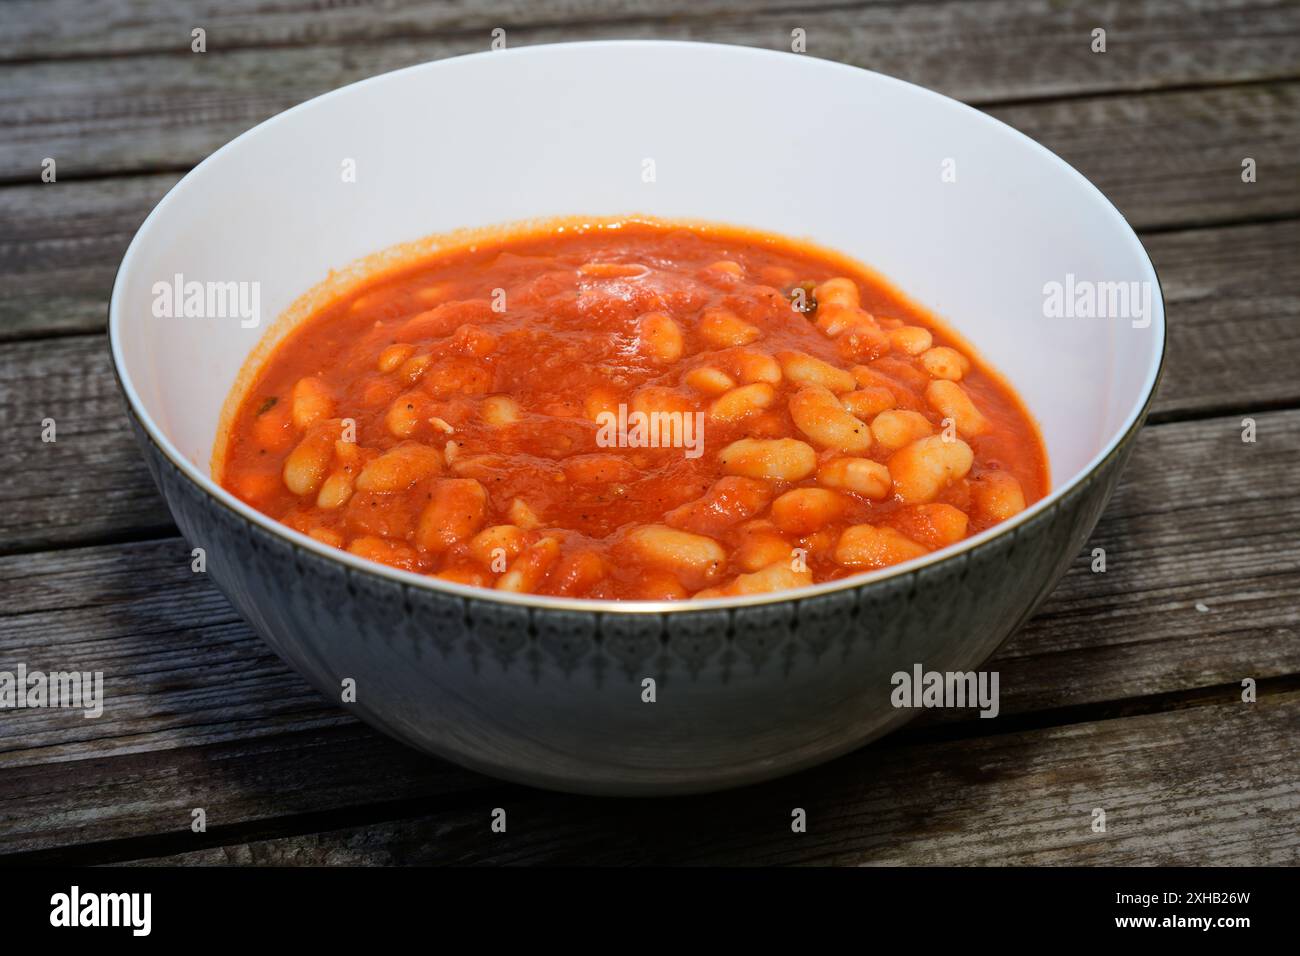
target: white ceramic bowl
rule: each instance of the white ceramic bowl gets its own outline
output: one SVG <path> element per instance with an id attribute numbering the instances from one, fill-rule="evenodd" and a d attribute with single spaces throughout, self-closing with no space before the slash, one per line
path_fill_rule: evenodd
<path id="1" fill-rule="evenodd" d="M 341 677 L 364 675 L 373 689 L 354 705 L 360 715 L 415 745 L 499 775 L 549 786 L 603 792 L 682 792 L 748 782 L 825 759 L 894 727 L 909 715 L 889 708 L 889 672 L 916 662 L 977 667 L 1044 596 L 1089 534 L 1153 394 L 1164 351 L 1164 312 L 1156 276 L 1139 240 L 1114 207 L 1083 177 L 1043 147 L 974 109 L 902 81 L 801 55 L 716 45 L 636 41 L 566 44 L 484 53 L 416 66 L 342 88 L 276 116 L 217 151 L 183 179 L 147 218 L 125 256 L 112 296 L 109 322 L 113 358 L 150 463 L 184 534 L 209 550 L 209 573 L 272 645 L 335 700 Z M 275 318 L 337 271 L 383 249 L 458 229 L 555 216 L 635 214 L 724 222 L 812 239 L 872 266 L 966 337 L 1016 388 L 1041 426 L 1051 463 L 1053 491 L 1015 519 L 930 556 L 868 576 L 781 594 L 680 605 L 597 602 L 487 593 L 372 564 L 291 531 L 243 504 L 211 481 L 209 463 L 220 414 L 238 372 Z M 155 317 L 155 284 L 185 281 L 259 283 L 261 320 Z M 741 676 L 744 642 L 758 633 L 771 652 L 785 640 L 842 643 L 849 674 L 833 674 L 819 650 L 807 662 Z M 675 716 L 640 703 L 640 675 L 669 677 L 678 664 L 696 675 Z M 1050 317 L 1052 282 L 1061 284 L 1077 314 L 1091 288 L 1113 315 Z M 474 644 L 504 660 L 504 677 L 486 678 Z M 624 664 L 621 690 L 595 661 Z M 1139 290 L 1123 313 L 1115 285 Z M 686 640 L 704 643 L 682 658 Z"/>

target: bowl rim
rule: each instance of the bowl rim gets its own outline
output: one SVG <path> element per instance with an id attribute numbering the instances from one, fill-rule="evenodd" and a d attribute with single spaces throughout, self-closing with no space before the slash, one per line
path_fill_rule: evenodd
<path id="1" fill-rule="evenodd" d="M 200 161 L 168 190 L 137 229 L 116 272 L 107 310 L 107 329 L 113 371 L 131 414 L 150 443 L 188 480 L 233 515 L 347 570 L 384 578 L 396 584 L 442 593 L 450 597 L 546 610 L 608 614 L 675 614 L 726 610 L 803 600 L 883 583 L 905 575 L 913 575 L 937 563 L 986 551 L 996 539 L 1013 534 L 1088 483 L 1103 465 L 1125 448 L 1143 425 L 1164 370 L 1169 340 L 1163 292 L 1158 274 L 1137 232 L 1113 203 L 1089 179 L 1042 144 L 991 115 L 944 94 L 895 77 L 832 60 L 734 44 L 674 40 L 626 39 L 577 41 L 482 51 L 429 61 L 378 74 L 320 94 L 272 116 L 242 132 Z M 126 276 L 161 214 L 198 172 L 247 137 L 300 111 L 317 108 L 334 96 L 407 73 L 435 70 L 445 63 L 481 58 L 547 56 L 570 49 L 606 47 L 677 49 L 775 60 L 796 56 L 816 69 L 870 75 L 875 81 L 908 87 L 916 94 L 942 102 L 945 108 L 971 114 L 1029 145 L 1067 176 L 1082 184 L 1127 230 L 1127 236 L 1154 279 L 1152 322 L 1158 325 L 1159 339 L 1139 395 L 1114 435 L 1072 479 L 1054 488 L 1024 511 L 975 535 L 907 562 L 813 585 L 753 595 L 668 601 L 574 598 L 507 592 L 456 583 L 374 562 L 330 546 L 293 529 L 237 499 L 179 451 L 154 420 L 138 394 L 126 368 L 120 317 Z"/>

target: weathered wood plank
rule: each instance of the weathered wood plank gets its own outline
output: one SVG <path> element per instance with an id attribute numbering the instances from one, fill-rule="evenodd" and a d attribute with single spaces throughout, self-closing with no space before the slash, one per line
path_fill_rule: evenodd
<path id="1" fill-rule="evenodd" d="M 876 6 L 815 11 L 643 19 L 626 23 L 510 30 L 513 46 L 601 37 L 711 40 L 788 51 L 793 27 L 808 31 L 808 55 L 850 63 L 907 79 L 977 104 L 1045 96 L 1152 89 L 1175 85 L 1287 79 L 1299 75 L 1293 52 L 1300 29 L 1300 7 L 1264 0 L 1198 10 L 1183 3 L 1111 4 L 1099 10 L 1006 0 Z M 303 100 L 362 78 L 434 59 L 488 49 L 490 27 L 457 35 L 405 37 L 350 45 L 279 46 L 274 50 L 225 48 L 215 28 L 206 54 L 187 53 L 191 16 L 176 24 L 175 52 L 61 61 L 18 62 L 0 66 L 0 181 L 38 181 L 42 159 L 53 156 L 65 177 L 178 168 L 191 165 L 250 126 Z M 1129 164 L 1140 169 L 1152 143 L 1140 130 L 1111 147 L 1128 153 Z M 1108 53 L 1091 53 L 1091 30 L 1110 26 Z M 1202 114 L 1207 136 L 1223 121 L 1212 102 Z M 108 32 L 85 30 L 87 43 L 110 42 Z M 1286 136 L 1264 117 L 1257 132 Z M 331 19 L 325 13 L 303 22 L 305 30 Z M 1240 149 L 1251 141 L 1239 135 L 1229 141 Z"/>
<path id="2" fill-rule="evenodd" d="M 197 864 L 627 864 L 872 865 L 893 864 L 1294 865 L 1300 861 L 1300 768 L 1293 745 L 1300 726 L 1300 691 L 1264 694 L 1252 705 L 1225 695 L 1221 702 L 1183 710 L 934 744 L 867 748 L 823 768 L 739 792 L 666 801 L 615 801 L 559 796 L 513 788 L 461 793 L 455 804 L 434 812 L 403 805 L 377 819 L 321 829 L 317 818 L 295 835 L 266 839 L 205 834 L 220 845 L 186 850 L 203 839 L 184 833 L 153 840 L 144 853 L 173 855 L 144 862 Z M 239 769 L 206 775 L 205 787 L 174 785 L 166 795 L 172 828 L 184 828 L 188 805 L 207 800 L 210 820 L 230 819 L 224 791 Z M 95 861 L 128 858 L 133 852 L 130 842 L 79 854 Z M 260 790 L 264 802 L 273 785 L 249 768 L 243 799 Z M 491 815 L 496 806 L 507 810 L 507 833 L 490 833 Z M 332 791 L 338 787 L 331 773 L 349 776 L 355 768 L 341 762 L 319 778 Z M 792 808 L 806 810 L 807 833 L 791 832 Z M 1092 830 L 1096 809 L 1105 811 L 1105 833 Z M 50 782 L 80 789 L 84 784 L 76 778 Z M 267 831 L 273 822 L 262 820 L 247 829 Z M 292 792 L 278 798 L 287 806 L 296 802 Z"/>
<path id="3" fill-rule="evenodd" d="M 2 9 L 7 28 L 0 34 L 0 62 L 155 52 L 189 53 L 193 28 L 206 29 L 209 53 L 261 46 L 410 45 L 412 61 L 487 47 L 492 29 L 506 28 L 510 45 L 608 37 L 642 36 L 717 40 L 789 49 L 792 28 L 806 29 L 810 53 L 904 75 L 930 77 L 931 85 L 962 84 L 976 97 L 1042 95 L 1200 83 L 1224 83 L 1295 74 L 1294 41 L 1300 30 L 1300 17 L 1292 5 L 1274 0 L 1165 0 L 1055 3 L 988 0 L 899 5 L 875 0 L 827 4 L 822 0 L 783 0 L 757 9 L 739 0 L 499 0 L 431 4 L 410 0 L 321 5 L 315 0 L 229 0 L 217 6 L 198 0 L 111 0 L 97 4 L 95 29 L 87 29 L 78 0 L 11 0 Z M 1105 27 L 1109 46 L 1105 55 L 1091 53 L 1091 30 Z"/>
<path id="4" fill-rule="evenodd" d="M 1232 419 L 1178 423 L 1146 429 L 1119 491 L 1090 544 L 1107 551 L 1107 572 L 1094 575 L 1088 551 L 1081 555 L 1048 604 L 998 656 L 1004 715 L 1109 702 L 1300 673 L 1300 609 L 1300 499 L 1277 492 L 1300 463 L 1300 410 L 1259 416 L 1259 442 L 1243 447 Z M 60 709 L 13 712 L 0 725 L 0 767 L 9 768 L 153 752 L 353 723 L 275 659 L 202 575 L 191 572 L 188 546 L 177 537 L 160 540 L 0 558 L 0 662 L 46 670 L 103 671 L 108 699 L 103 716 L 93 720 Z"/>
<path id="5" fill-rule="evenodd" d="M 0 346 L 0 413 L 9 428 L 8 440 L 0 445 L 0 552 L 148 533 L 165 533 L 172 523 L 154 489 L 129 432 L 102 336 L 76 336 L 58 339 L 11 342 Z M 1155 407 L 1157 415 L 1180 416 L 1216 410 L 1300 404 L 1300 386 L 1291 357 L 1300 345 L 1300 221 L 1153 235 L 1146 239 L 1169 301 L 1170 355 L 1168 373 Z M 17 281 L 0 268 L 0 315 L 22 328 L 23 313 L 6 312 L 5 291 Z M 75 262 L 75 242 L 50 238 L 50 261 Z M 41 443 L 41 422 L 49 416 L 57 423 L 57 443 Z M 53 289 L 59 285 L 58 268 L 30 282 L 38 289 Z M 64 226 L 55 221 L 47 234 L 54 238 Z"/>

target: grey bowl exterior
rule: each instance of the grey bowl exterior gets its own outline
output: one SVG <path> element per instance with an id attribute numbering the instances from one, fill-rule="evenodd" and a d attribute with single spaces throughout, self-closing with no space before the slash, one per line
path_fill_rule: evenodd
<path id="1" fill-rule="evenodd" d="M 1045 510 L 963 553 L 912 571 L 805 598 L 774 597 L 769 603 L 731 609 L 642 613 L 585 612 L 503 604 L 401 583 L 310 552 L 242 517 L 181 472 L 132 416 L 135 432 L 156 481 L 187 541 L 206 550 L 208 575 L 279 656 L 331 700 L 341 701 L 343 680 L 355 680 L 356 701 L 342 705 L 366 722 L 413 747 L 496 777 L 550 789 L 594 794 L 647 795 L 703 792 L 753 783 L 824 762 L 894 730 L 917 713 L 891 705 L 891 675 L 920 663 L 926 670 L 965 671 L 979 668 L 1050 593 L 1090 534 L 1110 497 L 1146 412 L 1096 468 Z M 655 680 L 655 702 L 643 702 L 644 678 Z"/>

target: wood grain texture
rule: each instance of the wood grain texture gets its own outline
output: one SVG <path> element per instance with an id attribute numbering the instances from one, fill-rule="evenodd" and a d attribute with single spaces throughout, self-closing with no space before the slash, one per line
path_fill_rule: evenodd
<path id="1" fill-rule="evenodd" d="M 191 806 L 208 806 L 214 826 L 258 827 L 280 817 L 322 813 L 338 827 L 372 812 L 364 808 L 502 786 L 417 755 L 363 728 L 319 697 L 268 652 L 202 576 L 191 572 L 187 545 L 173 539 L 0 558 L 0 661 L 43 669 L 103 670 L 107 699 L 103 716 L 91 721 L 70 710 L 12 711 L 0 730 L 0 852 L 21 852 L 142 838 L 186 827 Z M 1045 607 L 990 664 L 1001 673 L 1001 718 L 986 722 L 965 713 L 932 713 L 879 746 L 911 750 L 939 737 L 997 734 L 1003 728 L 1123 716 L 1137 700 L 1207 688 L 1205 700 L 1220 700 L 1247 676 L 1267 683 L 1300 672 L 1300 499 L 1275 492 L 1300 463 L 1300 410 L 1259 416 L 1259 442 L 1242 446 L 1235 421 L 1223 418 L 1146 428 L 1126 476 L 1091 543 L 1107 550 L 1107 572 L 1092 573 L 1087 549 Z M 978 776 L 978 760 L 964 772 Z"/>
<path id="2" fill-rule="evenodd" d="M 1300 720 L 1300 692 L 1289 689 L 1246 704 L 1230 693 L 1206 705 L 1178 711 L 928 744 L 871 747 L 807 773 L 733 793 L 662 801 L 616 801 L 545 794 L 513 787 L 456 790 L 432 811 L 415 798 L 375 808 L 364 822 L 346 823 L 346 814 L 320 814 L 298 821 L 299 833 L 259 839 L 272 822 L 265 818 L 196 835 L 187 832 L 188 806 L 207 806 L 210 821 L 230 821 L 247 803 L 224 803 L 231 782 L 256 768 L 201 765 L 203 785 L 190 784 L 178 773 L 169 786 L 148 776 L 116 795 L 127 800 L 144 783 L 170 800 L 157 808 L 176 830 L 150 839 L 89 847 L 53 858 L 111 861 L 143 851 L 153 863 L 260 864 L 839 864 L 1184 864 L 1293 865 L 1300 861 L 1300 766 L 1291 758 Z M 314 766 L 327 799 L 345 790 L 358 771 L 377 770 L 362 747 L 346 761 Z M 241 798 L 289 808 L 299 799 L 292 774 L 276 782 L 248 776 L 239 781 Z M 57 784 L 79 791 L 85 783 L 56 767 L 47 797 L 63 813 Z M 400 797 L 447 781 L 414 783 L 399 772 L 385 790 Z M 790 826 L 793 808 L 806 810 L 808 831 L 795 835 Z M 507 833 L 489 831 L 494 807 L 507 813 Z M 1092 830 L 1095 809 L 1105 811 L 1105 833 Z"/>
<path id="3" fill-rule="evenodd" d="M 601 37 L 714 40 L 788 51 L 793 26 L 808 30 L 808 55 L 869 67 L 978 104 L 1060 94 L 1111 93 L 1226 80 L 1254 83 L 1300 76 L 1293 53 L 1300 26 L 1300 6 L 1283 3 L 1248 4 L 1245 10 L 1196 11 L 1173 3 L 1147 28 L 1124 23 L 1161 4 L 1113 4 L 1106 14 L 1051 3 L 981 2 L 893 5 L 811 12 L 663 19 L 569 29 L 554 27 L 511 30 L 511 46 Z M 488 31 L 433 38 L 405 38 L 348 45 L 281 46 L 274 49 L 223 49 L 214 33 L 208 54 L 188 54 L 186 27 L 175 52 L 0 65 L 0 181 L 38 182 L 43 158 L 54 157 L 64 179 L 113 172 L 171 170 L 188 167 L 245 129 L 297 103 L 363 78 L 429 60 L 488 49 Z M 1129 164 L 1140 167 L 1152 148 L 1164 149 L 1141 134 L 1143 124 L 1159 134 L 1162 125 L 1150 118 L 1125 139 L 1116 136 L 1110 148 L 1129 152 Z M 1200 114 L 1205 135 L 1240 134 L 1211 98 Z M 1090 53 L 1090 34 L 1101 15 L 1113 23 L 1107 54 Z M 1068 103 L 1056 105 L 1065 138 L 1074 130 Z M 1099 107 L 1113 124 L 1136 107 Z M 1292 138 L 1262 117 L 1257 133 Z M 1168 153 L 1171 161 L 1191 161 L 1201 151 Z M 1294 118 L 1295 96 L 1281 106 Z M 1295 162 L 1294 150 L 1278 159 Z M 86 30 L 95 43 L 104 35 Z"/>
<path id="4" fill-rule="evenodd" d="M 868 67 L 943 88 L 962 88 L 968 98 L 1072 94 L 1091 91 L 1244 81 L 1297 74 L 1293 45 L 1300 34 L 1300 12 L 1281 0 L 1146 0 L 1142 2 L 1029 2 L 1005 0 L 900 4 L 883 0 L 779 0 L 755 4 L 736 0 L 483 0 L 435 3 L 401 0 L 323 4 L 315 0 L 98 0 L 92 25 L 77 0 L 11 0 L 0 8 L 7 29 L 0 31 L 0 62 L 149 53 L 189 54 L 192 28 L 206 28 L 209 55 L 253 47 L 316 48 L 329 58 L 336 48 L 386 48 L 394 67 L 454 53 L 487 49 L 493 28 L 505 28 L 510 46 L 596 38 L 643 37 L 713 40 L 789 50 L 791 29 L 806 29 L 810 54 Z M 1090 52 L 1091 30 L 1107 29 L 1108 50 L 1103 56 Z"/>

